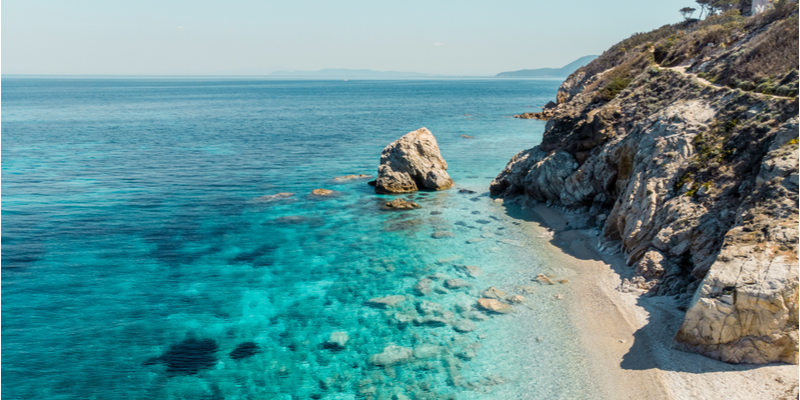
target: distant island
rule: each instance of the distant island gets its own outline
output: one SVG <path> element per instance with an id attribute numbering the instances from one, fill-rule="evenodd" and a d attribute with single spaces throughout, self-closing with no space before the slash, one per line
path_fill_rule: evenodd
<path id="1" fill-rule="evenodd" d="M 586 65 L 598 57 L 597 55 L 588 55 L 578 59 L 561 68 L 551 68 L 529 69 L 497 73 L 494 77 L 507 78 L 566 78 L 581 67 Z"/>
<path id="2" fill-rule="evenodd" d="M 422 77 L 437 76 L 434 74 L 412 72 L 384 71 L 377 71 L 365 69 L 324 69 L 316 71 L 274 71 L 269 75 L 276 76 L 304 76 L 327 77 L 341 77 L 345 78 L 356 77 L 373 77 L 377 78 L 392 77 Z"/>

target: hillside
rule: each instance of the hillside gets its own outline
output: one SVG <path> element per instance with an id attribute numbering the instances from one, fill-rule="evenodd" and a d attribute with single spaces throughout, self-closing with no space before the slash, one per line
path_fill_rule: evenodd
<path id="1" fill-rule="evenodd" d="M 494 77 L 509 78 L 562 78 L 567 77 L 582 67 L 588 64 L 599 56 L 593 55 L 589 55 L 580 58 L 572 62 L 561 68 L 551 68 L 529 69 L 499 73 Z"/>
<path id="2" fill-rule="evenodd" d="M 647 295 L 666 295 L 684 298 L 685 318 L 673 341 L 676 347 L 732 363 L 798 363 L 798 2 L 778 1 L 774 9 L 747 19 L 734 10 L 699 21 L 670 25 L 625 39 L 573 74 L 559 88 L 557 106 L 540 145 L 517 154 L 491 184 L 491 195 L 544 203 L 586 216 L 582 228 L 598 228 L 603 234 L 606 251 L 621 251 L 638 275 L 630 284 Z"/>

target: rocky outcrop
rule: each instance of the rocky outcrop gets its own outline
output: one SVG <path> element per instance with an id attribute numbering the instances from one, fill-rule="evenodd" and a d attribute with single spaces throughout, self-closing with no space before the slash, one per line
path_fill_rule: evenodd
<path id="1" fill-rule="evenodd" d="M 380 193 L 403 193 L 421 190 L 442 190 L 452 187 L 454 183 L 447 173 L 447 164 L 442 157 L 436 140 L 431 132 L 425 127 L 405 135 L 385 148 L 381 155 L 381 162 L 378 172 L 378 177 L 375 183 L 375 192 Z"/>
<path id="2" fill-rule="evenodd" d="M 654 63 L 650 44 L 637 44 L 635 36 L 571 76 L 558 91 L 558 105 L 539 146 L 517 153 L 489 187 L 493 197 L 522 197 L 528 201 L 542 202 L 584 215 L 580 227 L 601 228 L 606 251 L 622 251 L 639 276 L 632 279 L 638 290 L 650 291 L 650 295 L 681 295 L 688 311 L 674 342 L 674 346 L 732 363 L 798 362 L 798 100 L 710 85 L 681 70 L 667 70 Z M 696 66 L 712 58 L 717 65 L 734 56 L 732 50 L 703 50 L 692 60 Z M 762 42 L 765 29 L 737 34 L 739 54 Z M 664 27 L 647 40 L 677 40 Z"/>

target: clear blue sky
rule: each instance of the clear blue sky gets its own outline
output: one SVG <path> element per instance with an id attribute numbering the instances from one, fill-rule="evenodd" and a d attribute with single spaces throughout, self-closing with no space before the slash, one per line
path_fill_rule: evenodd
<path id="1" fill-rule="evenodd" d="M 176 1 L 4 0 L 2 4 L 2 74 L 200 74 L 268 72 L 273 69 L 315 70 L 326 68 L 342 68 L 405 71 L 455 75 L 492 75 L 503 71 L 547 67 L 560 67 L 584 55 L 599 54 L 613 44 L 635 33 L 680 21 L 679 7 L 695 5 L 693 0 L 625 0 L 602 2 L 590 0 L 516 1 L 415 1 L 362 1 L 350 0 L 328 1 L 293 0 L 271 1 Z"/>

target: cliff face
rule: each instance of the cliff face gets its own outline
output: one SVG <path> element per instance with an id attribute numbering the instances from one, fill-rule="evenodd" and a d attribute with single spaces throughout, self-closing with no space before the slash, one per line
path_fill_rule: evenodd
<path id="1" fill-rule="evenodd" d="M 621 42 L 566 80 L 558 92 L 558 107 L 547 125 L 542 144 L 517 154 L 490 185 L 493 196 L 520 196 L 589 215 L 589 222 L 603 228 L 607 248 L 623 250 L 629 264 L 647 281 L 640 286 L 655 295 L 694 293 L 682 326 L 674 338 L 678 347 L 732 363 L 798 362 L 798 184 L 797 3 L 789 2 L 770 12 L 746 20 L 733 12 L 698 23 L 669 26 Z M 789 31 L 793 37 L 776 44 L 774 37 Z M 763 72 L 751 67 L 769 61 Z"/>

